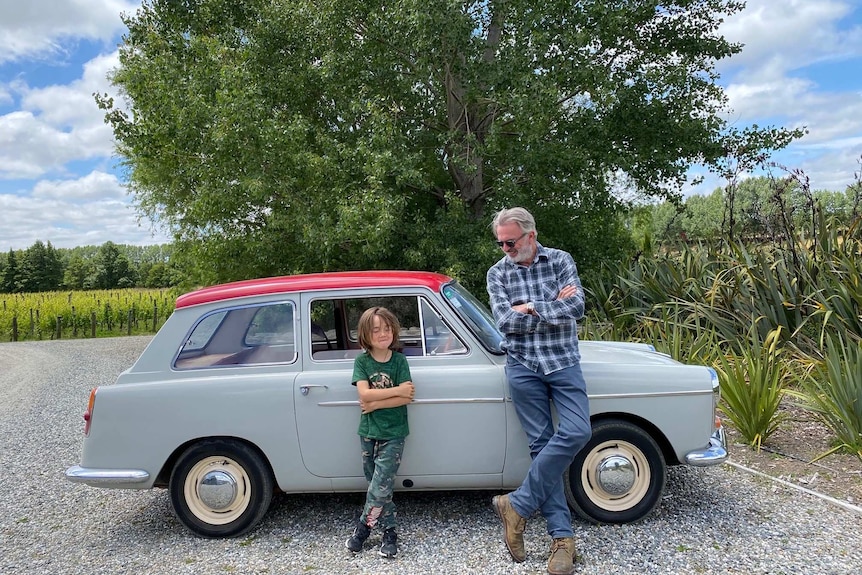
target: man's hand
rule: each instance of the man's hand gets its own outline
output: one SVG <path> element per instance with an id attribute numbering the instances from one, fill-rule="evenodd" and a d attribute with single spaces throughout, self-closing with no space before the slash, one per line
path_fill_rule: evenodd
<path id="1" fill-rule="evenodd" d="M 519 313 L 526 314 L 528 315 L 532 313 L 529 308 L 527 303 L 523 304 L 520 304 L 512 307 L 513 311 L 515 311 Z"/>
<path id="2" fill-rule="evenodd" d="M 577 293 L 577 286 L 570 284 L 561 289 L 560 293 L 558 295 L 557 300 L 561 300 L 569 298 L 573 296 Z"/>

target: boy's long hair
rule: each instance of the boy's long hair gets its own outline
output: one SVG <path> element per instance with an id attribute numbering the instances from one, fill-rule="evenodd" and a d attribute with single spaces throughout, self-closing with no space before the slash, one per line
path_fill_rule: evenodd
<path id="1" fill-rule="evenodd" d="M 393 338 L 389 348 L 395 351 L 399 346 L 399 341 L 400 325 L 395 315 L 386 308 L 377 306 L 366 310 L 361 316 L 358 323 L 357 332 L 359 343 L 364 350 L 369 351 L 372 349 L 374 316 L 379 316 L 382 322 L 390 327 L 392 331 Z"/>

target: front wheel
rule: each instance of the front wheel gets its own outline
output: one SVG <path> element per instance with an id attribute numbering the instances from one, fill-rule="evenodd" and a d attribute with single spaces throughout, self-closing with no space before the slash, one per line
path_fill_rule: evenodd
<path id="1" fill-rule="evenodd" d="M 172 472 L 169 485 L 172 506 L 179 520 L 192 531 L 204 537 L 233 537 L 241 535 L 252 529 L 266 513 L 271 501 L 273 489 L 273 479 L 268 467 L 254 450 L 242 443 L 230 440 L 212 439 L 199 442 L 187 449 L 179 458 Z"/>
<path id="2" fill-rule="evenodd" d="M 578 454 L 564 475 L 564 484 L 567 501 L 576 514 L 593 523 L 628 523 L 637 521 L 649 515 L 659 503 L 666 481 L 666 464 L 661 450 L 654 439 L 640 427 L 621 420 L 606 420 L 594 425 L 591 439 Z"/>

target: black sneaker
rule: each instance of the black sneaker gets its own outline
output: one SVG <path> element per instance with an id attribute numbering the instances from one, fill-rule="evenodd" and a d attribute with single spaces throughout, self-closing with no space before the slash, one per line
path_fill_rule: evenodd
<path id="1" fill-rule="evenodd" d="M 359 522 L 355 528 L 351 537 L 346 542 L 346 547 L 354 553 L 361 552 L 364 544 L 370 534 L 370 529 L 366 524 Z"/>
<path id="2" fill-rule="evenodd" d="M 394 529 L 390 528 L 385 531 L 382 537 L 381 547 L 379 552 L 382 557 L 392 558 L 397 555 L 397 535 Z"/>

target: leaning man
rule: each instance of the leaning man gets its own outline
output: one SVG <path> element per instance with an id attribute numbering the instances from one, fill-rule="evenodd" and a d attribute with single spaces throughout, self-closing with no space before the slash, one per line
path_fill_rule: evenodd
<path id="1" fill-rule="evenodd" d="M 527 521 L 538 509 L 547 522 L 547 530 L 552 539 L 548 568 L 550 575 L 568 575 L 574 572 L 575 549 L 570 511 L 566 501 L 562 475 L 591 435 L 588 399 L 580 364 L 576 321 L 584 316 L 584 295 L 573 257 L 565 251 L 545 247 L 538 242 L 534 217 L 526 210 L 518 207 L 499 211 L 495 216 L 492 226 L 498 244 L 506 254 L 487 272 L 487 287 L 496 324 L 505 337 L 506 373 L 511 398 L 529 442 L 532 463 L 522 484 L 513 492 L 492 498 L 493 508 L 502 522 L 505 543 L 514 561 L 523 562 L 526 557 L 523 535 Z M 555 431 L 551 408 L 551 400 L 556 408 L 559 423 Z"/>

